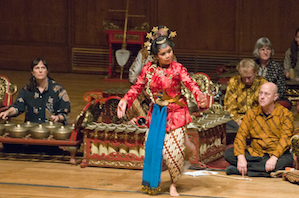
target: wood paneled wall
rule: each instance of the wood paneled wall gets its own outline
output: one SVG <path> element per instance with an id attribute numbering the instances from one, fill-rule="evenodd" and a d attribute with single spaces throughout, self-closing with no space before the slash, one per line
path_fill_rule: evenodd
<path id="1" fill-rule="evenodd" d="M 264 36 L 270 38 L 275 51 L 274 59 L 281 61 L 293 38 L 294 32 L 299 26 L 299 4 L 297 0 L 239 0 L 235 1 L 229 0 L 189 0 L 185 1 L 175 0 L 130 0 L 129 9 L 130 14 L 146 16 L 142 18 L 129 18 L 128 29 L 138 26 L 146 21 L 151 27 L 160 24 L 166 25 L 172 30 L 176 30 L 178 35 L 174 40 L 176 45 L 174 50 L 179 62 L 182 62 L 191 72 L 202 71 L 215 76 L 215 69 L 219 64 L 223 64 L 246 57 L 252 57 L 252 50 L 257 39 Z M 92 51 L 101 52 L 98 56 L 107 56 L 107 50 L 109 49 L 108 38 L 103 26 L 103 21 L 111 22 L 120 27 L 124 26 L 124 13 L 108 11 L 112 10 L 123 10 L 126 6 L 126 0 L 0 0 L 0 69 L 28 70 L 31 60 L 37 56 L 44 56 L 49 63 L 51 71 L 58 72 L 72 72 L 77 70 L 72 67 L 74 60 L 74 49 L 84 49 L 94 54 Z M 95 65 L 101 73 L 105 74 L 108 70 L 108 59 L 103 57 L 96 59 L 101 61 Z M 140 46 L 129 46 L 132 53 L 130 60 L 125 67 L 126 74 Z M 86 65 L 82 64 L 79 72 L 93 71 L 86 60 Z M 114 66 L 115 72 L 120 71 L 115 60 Z M 120 46 L 115 45 L 112 49 L 117 50 Z"/>
<path id="2" fill-rule="evenodd" d="M 37 56 L 44 56 L 48 61 L 52 71 L 62 72 L 71 71 L 70 65 L 69 54 L 70 44 L 68 40 L 70 34 L 69 29 L 70 20 L 69 19 L 69 1 L 53 0 L 4 0 L 0 2 L 0 66 L 2 69 L 25 70 L 29 70 L 30 63 L 33 58 Z"/>

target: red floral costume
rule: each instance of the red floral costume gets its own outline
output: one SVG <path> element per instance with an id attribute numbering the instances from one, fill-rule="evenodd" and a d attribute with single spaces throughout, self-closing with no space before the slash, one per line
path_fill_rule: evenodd
<path id="1" fill-rule="evenodd" d="M 131 86 L 131 88 L 123 98 L 127 103 L 129 109 L 133 102 L 145 86 L 148 86 L 151 91 L 151 95 L 157 93 L 161 93 L 165 94 L 171 98 L 175 98 L 176 96 L 180 96 L 179 98 L 177 103 L 169 103 L 167 106 L 166 131 L 170 133 L 165 133 L 162 155 L 164 161 L 168 168 L 171 177 L 172 183 L 176 183 L 184 170 L 185 160 L 186 155 L 185 152 L 185 125 L 192 121 L 188 108 L 186 98 L 180 95 L 181 93 L 181 82 L 191 91 L 197 102 L 198 106 L 200 106 L 200 101 L 205 95 L 200 90 L 196 82 L 192 80 L 185 67 L 179 63 L 172 61 L 167 68 L 156 67 L 152 66 L 152 62 L 146 64 L 139 75 L 135 84 Z M 156 173 L 150 172 L 152 169 L 144 167 L 142 190 L 151 194 L 155 194 L 159 189 L 156 184 L 152 185 L 154 180 L 149 179 L 148 175 L 152 174 L 157 175 Z M 151 106 L 147 116 L 147 125 L 150 126 L 150 122 L 152 117 L 154 104 L 151 104 Z M 149 141 L 150 156 L 155 156 L 151 150 L 154 141 Z M 157 128 L 153 129 L 155 136 L 163 136 Z M 152 137 L 151 127 L 147 135 Z M 153 120 L 153 124 L 155 125 L 159 120 Z M 145 161 L 147 158 L 147 148 L 146 148 L 145 157 Z M 148 160 L 145 166 L 152 163 Z M 149 84 L 147 79 L 151 79 Z"/>
<path id="2" fill-rule="evenodd" d="M 149 85 L 152 93 L 162 93 L 163 91 L 169 96 L 173 98 L 181 93 L 181 82 L 191 91 L 194 97 L 197 102 L 197 106 L 199 106 L 200 100 L 204 95 L 200 90 L 196 82 L 194 82 L 183 65 L 177 62 L 172 61 L 168 68 L 157 67 L 153 74 L 152 79 Z M 182 95 L 179 101 L 186 105 L 182 106 L 175 103 L 170 103 L 167 107 L 167 122 L 166 131 L 170 132 L 171 131 L 187 124 L 192 121 L 188 108 L 186 98 Z M 146 77 L 148 72 L 150 72 L 152 62 L 148 62 L 144 67 L 139 75 L 135 84 L 131 86 L 131 88 L 123 98 L 127 103 L 129 109 L 136 98 L 141 92 L 146 85 L 148 80 Z M 151 107 L 148 113 L 147 118 L 147 125 L 150 126 L 150 120 L 152 113 L 153 104 L 151 104 Z"/>

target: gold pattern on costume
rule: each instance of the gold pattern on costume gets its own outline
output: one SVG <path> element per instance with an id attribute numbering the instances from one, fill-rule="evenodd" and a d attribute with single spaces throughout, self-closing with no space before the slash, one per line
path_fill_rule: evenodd
<path id="1" fill-rule="evenodd" d="M 157 71 L 158 75 L 163 76 L 163 71 L 164 70 L 160 69 Z"/>
<path id="2" fill-rule="evenodd" d="M 152 64 L 150 69 L 146 76 L 146 78 L 148 81 L 146 86 L 147 88 L 146 87 L 146 92 L 149 96 L 152 102 L 155 103 L 155 102 L 152 91 L 150 89 L 150 83 L 153 75 L 157 67 L 157 65 L 156 64 Z"/>
<path id="3" fill-rule="evenodd" d="M 145 192 L 146 192 L 151 195 L 155 195 L 162 190 L 161 189 L 160 187 L 154 188 L 149 187 L 144 185 L 142 185 L 142 191 Z"/>

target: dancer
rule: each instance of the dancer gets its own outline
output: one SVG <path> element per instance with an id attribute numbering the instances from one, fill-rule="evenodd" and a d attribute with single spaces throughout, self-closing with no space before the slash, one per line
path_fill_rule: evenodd
<path id="1" fill-rule="evenodd" d="M 144 86 L 152 101 L 151 107 L 147 116 L 147 124 L 149 128 L 146 139 L 145 150 L 145 157 L 143 171 L 143 179 L 142 183 L 144 191 L 150 194 L 155 194 L 160 190 L 159 186 L 162 168 L 162 160 L 164 160 L 168 168 L 172 182 L 170 186 L 170 196 L 179 196 L 176 187 L 176 183 L 183 172 L 184 162 L 187 157 L 185 147 L 192 147 L 186 140 L 186 125 L 192 121 L 190 115 L 185 97 L 181 95 L 181 82 L 193 93 L 199 107 L 203 108 L 207 106 L 207 98 L 200 90 L 197 84 L 192 80 L 185 67 L 181 64 L 173 61 L 173 51 L 174 43 L 167 37 L 163 36 L 155 39 L 151 45 L 151 54 L 153 55 L 154 61 L 145 65 L 138 77 L 136 82 L 122 99 L 119 101 L 117 114 L 120 119 L 125 115 L 126 108 L 130 108 L 133 102 L 140 93 Z"/>

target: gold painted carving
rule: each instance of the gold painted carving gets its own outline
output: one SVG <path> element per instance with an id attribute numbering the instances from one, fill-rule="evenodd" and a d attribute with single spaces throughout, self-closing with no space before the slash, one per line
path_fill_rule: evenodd
<path id="1" fill-rule="evenodd" d="M 119 161 L 115 160 L 111 161 L 105 160 L 89 159 L 89 164 L 90 164 L 103 167 L 108 167 L 123 168 L 140 169 L 144 168 L 143 167 L 143 160 L 142 162 L 126 161 Z"/>
<path id="2" fill-rule="evenodd" d="M 2 103 L 5 97 L 5 94 L 8 94 L 8 100 L 7 98 L 8 104 L 6 105 L 11 105 L 9 104 L 10 100 L 10 97 L 17 92 L 17 87 L 16 85 L 12 85 L 8 80 L 8 79 L 2 76 L 0 76 L 0 102 L 2 106 Z"/>
<path id="3" fill-rule="evenodd" d="M 113 23 L 105 21 L 103 21 L 103 25 L 105 30 L 123 30 L 123 29 Z M 142 24 L 131 29 L 131 30 L 136 31 L 148 31 L 149 29 L 149 24 L 146 22 L 142 23 Z"/>
<path id="4" fill-rule="evenodd" d="M 122 29 L 118 26 L 112 23 L 111 23 L 104 21 L 103 22 L 104 29 L 109 30 L 119 30 Z"/>

